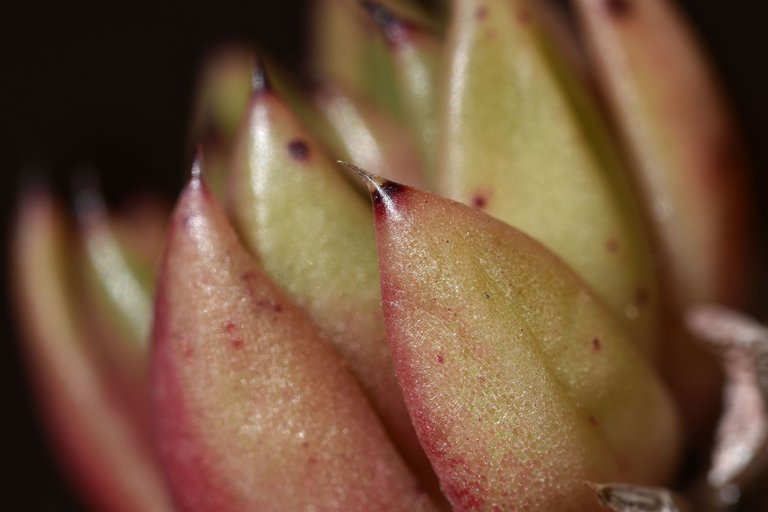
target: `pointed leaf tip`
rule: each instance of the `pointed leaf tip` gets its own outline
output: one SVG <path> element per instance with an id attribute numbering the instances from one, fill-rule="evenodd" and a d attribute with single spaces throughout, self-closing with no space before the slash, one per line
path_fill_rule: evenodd
<path id="1" fill-rule="evenodd" d="M 337 162 L 352 172 L 358 179 L 364 183 L 371 195 L 376 211 L 379 212 L 381 207 L 385 211 L 392 214 L 396 214 L 397 210 L 394 203 L 395 197 L 408 187 L 386 179 L 372 173 L 353 164 L 339 160 Z"/>
<path id="2" fill-rule="evenodd" d="M 190 186 L 199 186 L 202 180 L 202 173 L 204 166 L 204 159 L 205 161 L 204 151 L 202 146 L 198 146 L 196 153 L 191 166 L 190 175 Z"/>
<path id="3" fill-rule="evenodd" d="M 378 2 L 367 0 L 360 0 L 359 4 L 368 14 L 373 22 L 381 29 L 383 34 L 390 43 L 395 44 L 402 41 L 407 35 L 406 27 L 402 20 L 386 7 Z"/>
<path id="4" fill-rule="evenodd" d="M 174 214 L 158 286 L 153 347 L 152 396 L 156 440 L 161 461 L 180 510 L 303 510 L 313 507 L 324 510 L 436 510 L 426 500 L 380 424 L 363 393 L 337 353 L 326 343 L 313 322 L 270 281 L 240 242 L 222 207 L 203 185 L 201 190 L 187 188 L 180 198 Z"/>
<path id="5" fill-rule="evenodd" d="M 350 171 L 368 188 L 369 192 L 374 193 L 384 185 L 387 181 L 385 179 L 375 175 L 364 169 L 351 163 L 340 160 L 336 162 Z"/>
<path id="6" fill-rule="evenodd" d="M 46 171 L 46 167 L 42 163 L 33 161 L 25 164 L 18 175 L 18 180 L 16 184 L 17 193 L 16 197 L 21 198 L 22 203 L 28 200 L 31 200 L 36 197 L 43 197 L 49 194 L 50 190 L 50 177 Z"/>
<path id="7" fill-rule="evenodd" d="M 71 185 L 73 196 L 74 208 L 78 219 L 82 225 L 87 225 L 90 219 L 102 217 L 106 216 L 106 206 L 101 189 L 101 185 L 98 173 L 89 166 L 78 171 L 73 177 L 71 181 Z"/>
<path id="8" fill-rule="evenodd" d="M 254 94 L 265 92 L 271 90 L 272 86 L 267 73 L 264 63 L 264 58 L 257 52 L 254 56 L 251 75 L 251 89 Z"/>

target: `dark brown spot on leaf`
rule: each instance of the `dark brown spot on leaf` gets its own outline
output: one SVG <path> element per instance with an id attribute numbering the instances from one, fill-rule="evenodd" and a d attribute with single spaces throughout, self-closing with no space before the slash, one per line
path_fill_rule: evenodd
<path id="1" fill-rule="evenodd" d="M 437 362 L 441 364 L 445 363 L 444 362 L 444 358 L 442 354 L 438 354 L 437 357 Z"/>
<path id="2" fill-rule="evenodd" d="M 487 7 L 485 5 L 481 5 L 476 9 L 475 14 L 476 19 L 481 20 L 485 19 L 487 17 L 488 11 Z"/>
<path id="3" fill-rule="evenodd" d="M 596 419 L 593 415 L 589 415 L 588 418 L 588 420 L 591 426 L 595 427 L 599 424 L 598 423 Z"/>
<path id="4" fill-rule="evenodd" d="M 486 299 L 490 299 L 490 297 L 489 293 L 485 292 L 484 291 L 484 295 Z"/>
<path id="5" fill-rule="evenodd" d="M 289 142 L 288 146 L 288 150 L 292 158 L 298 161 L 302 162 L 306 162 L 309 157 L 310 151 L 309 147 L 306 142 L 300 139 L 296 139 Z"/>
<path id="6" fill-rule="evenodd" d="M 592 347 L 594 351 L 600 351 L 601 349 L 601 343 L 599 339 L 600 338 L 595 337 L 592 341 Z"/>
<path id="7" fill-rule="evenodd" d="M 607 240 L 606 244 L 606 248 L 609 252 L 614 253 L 618 252 L 620 248 L 618 241 L 613 238 L 611 238 Z"/>

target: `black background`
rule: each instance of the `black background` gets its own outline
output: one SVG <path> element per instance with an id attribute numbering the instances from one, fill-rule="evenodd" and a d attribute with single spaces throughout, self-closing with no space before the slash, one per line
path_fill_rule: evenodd
<path id="1" fill-rule="evenodd" d="M 0 8 L 0 206 L 6 241 L 18 185 L 30 166 L 43 171 L 61 187 L 74 167 L 91 162 L 101 171 L 106 194 L 112 202 L 145 188 L 173 196 L 181 184 L 190 160 L 186 143 L 186 129 L 198 65 L 203 52 L 219 42 L 235 39 L 259 42 L 285 62 L 299 62 L 305 45 L 306 1 L 292 0 L 251 2 L 126 4 L 112 3 L 88 4 L 64 2 L 54 5 L 28 3 Z M 762 0 L 679 0 L 701 35 L 726 85 L 745 135 L 755 168 L 760 176 L 768 167 L 768 5 Z M 2 292 L 1 320 L 5 338 L 1 345 L 2 398 L 0 426 L 0 483 L 0 510 L 54 511 L 81 510 L 55 466 L 37 426 L 19 361 L 8 292 Z M 761 179 L 754 193 L 763 198 L 766 189 Z M 7 291 L 7 272 L 3 272 L 2 288 Z M 2 253 L 3 269 L 7 269 L 5 246 Z"/>

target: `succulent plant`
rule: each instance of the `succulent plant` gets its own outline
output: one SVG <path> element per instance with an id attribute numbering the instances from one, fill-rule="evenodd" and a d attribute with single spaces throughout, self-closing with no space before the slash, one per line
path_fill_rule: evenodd
<path id="1" fill-rule="evenodd" d="M 188 182 L 171 214 L 160 202 L 146 200 L 117 215 L 109 212 L 92 180 L 76 182 L 74 224 L 45 187 L 32 188 L 21 201 L 14 247 L 16 297 L 43 416 L 76 482 L 96 509 L 124 511 L 349 510 L 711 511 L 742 510 L 761 499 L 768 449 L 768 330 L 743 314 L 750 296 L 753 215 L 747 164 L 718 86 L 684 21 L 669 0 L 573 0 L 578 29 L 548 0 L 458 0 L 426 6 L 401 0 L 316 0 L 311 80 L 297 79 L 259 51 L 229 45 L 214 52 L 204 69 L 191 133 L 198 148 Z"/>

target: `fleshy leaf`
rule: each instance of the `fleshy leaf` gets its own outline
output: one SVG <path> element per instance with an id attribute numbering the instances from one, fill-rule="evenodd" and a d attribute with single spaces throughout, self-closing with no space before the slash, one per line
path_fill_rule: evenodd
<path id="1" fill-rule="evenodd" d="M 750 233 L 751 196 L 748 191 L 746 166 L 743 149 L 715 78 L 677 8 L 668 0 L 579 0 L 574 2 L 589 40 L 590 53 L 597 66 L 598 78 L 634 166 L 637 188 L 643 192 L 648 217 L 653 221 L 665 294 L 673 321 L 679 323 L 685 308 L 693 304 L 712 301 L 738 307 L 744 306 L 749 286 L 752 252 Z M 720 382 L 716 364 L 687 337 L 683 326 L 671 325 L 663 368 L 684 412 L 692 440 L 703 436 L 714 422 Z"/>
<path id="2" fill-rule="evenodd" d="M 246 108 L 252 87 L 251 81 L 254 57 L 253 52 L 243 47 L 232 45 L 228 45 L 219 48 L 207 57 L 202 70 L 197 93 L 197 102 L 193 118 L 193 133 L 196 139 L 214 131 L 221 138 L 231 141 L 235 138 Z"/>
<path id="3" fill-rule="evenodd" d="M 81 306 L 83 327 L 89 338 L 95 340 L 92 348 L 99 365 L 115 394 L 114 398 L 126 404 L 142 430 L 148 431 L 150 424 L 148 414 L 148 345 L 155 272 L 161 251 L 165 225 L 165 212 L 159 204 L 146 199 L 135 206 L 141 210 L 110 217 L 94 184 L 81 180 L 76 191 L 75 203 L 80 227 L 80 249 L 76 266 L 79 271 L 78 302 Z"/>
<path id="4" fill-rule="evenodd" d="M 419 145 L 425 166 L 429 173 L 431 183 L 434 183 L 434 161 L 436 153 L 437 120 L 439 100 L 439 78 L 443 47 L 437 36 L 427 28 L 415 22 L 401 18 L 380 3 L 367 0 L 361 0 L 361 4 L 369 13 L 373 21 L 380 29 L 387 43 L 388 55 L 392 62 L 398 92 L 402 102 L 405 116 Z"/>
<path id="5" fill-rule="evenodd" d="M 21 325 L 27 341 L 25 349 L 45 420 L 72 477 L 84 491 L 95 509 L 122 512 L 134 512 L 139 510 L 170 511 L 171 507 L 164 486 L 164 481 L 156 467 L 147 438 L 135 418 L 114 395 L 110 376 L 100 367 L 90 348 L 76 305 L 78 296 L 69 273 L 72 247 L 66 241 L 70 233 L 64 225 L 62 213 L 46 193 L 39 191 L 26 197 L 19 214 L 14 249 L 14 272 Z"/>
<path id="6" fill-rule="evenodd" d="M 315 132 L 330 149 L 340 158 L 352 161 L 364 167 L 379 170 L 382 176 L 413 186 L 424 186 L 423 168 L 418 151 L 412 142 L 408 133 L 401 128 L 395 119 L 358 95 L 339 86 L 337 87 L 327 84 L 319 87 L 313 96 L 314 103 L 326 122 L 326 129 Z"/>
<path id="7" fill-rule="evenodd" d="M 378 106 L 401 119 L 402 115 L 401 102 L 397 92 L 392 66 L 386 55 L 385 43 L 368 26 L 365 14 L 360 9 L 356 0 L 314 0 L 312 44 L 314 72 L 334 83 L 341 84 L 371 100 Z M 388 4 L 404 4 L 397 0 L 390 0 Z"/>
<path id="8" fill-rule="evenodd" d="M 576 4 L 590 43 L 592 56 L 598 65 L 599 78 L 634 163 L 660 245 L 664 270 L 676 303 L 684 307 L 692 303 L 713 301 L 743 305 L 750 267 L 749 220 L 751 202 L 747 189 L 746 164 L 735 127 L 724 103 L 719 86 L 690 31 L 671 0 L 576 0 Z"/>
<path id="9" fill-rule="evenodd" d="M 77 191 L 76 203 L 83 241 L 84 273 L 95 302 L 102 306 L 112 330 L 120 333 L 123 340 L 143 347 L 147 344 L 151 318 L 151 300 L 154 262 L 148 261 L 135 253 L 131 254 L 125 243 L 120 241 L 114 230 L 102 198 L 94 187 L 88 186 Z"/>
<path id="10" fill-rule="evenodd" d="M 255 58 L 254 52 L 244 47 L 229 45 L 218 48 L 208 56 L 202 68 L 193 115 L 191 139 L 192 147 L 199 148 L 205 157 L 201 162 L 208 181 L 219 197 L 222 197 L 233 144 L 245 113 L 252 89 L 259 86 L 258 77 L 253 75 Z"/>
<path id="11" fill-rule="evenodd" d="M 411 426 L 392 368 L 381 309 L 375 239 L 371 223 L 370 208 L 364 196 L 326 157 L 313 139 L 296 121 L 280 97 L 273 91 L 264 91 L 253 98 L 231 172 L 229 210 L 246 246 L 258 259 L 267 273 L 289 296 L 309 313 L 326 337 L 349 363 L 395 442 L 420 476 L 432 472 Z"/>
<path id="12" fill-rule="evenodd" d="M 449 34 L 448 82 L 440 113 L 444 122 L 439 145 L 442 159 L 438 164 L 438 192 L 482 210 L 514 226 L 542 242 L 572 266 L 628 324 L 641 347 L 652 353 L 655 342 L 657 293 L 647 236 L 616 150 L 590 96 L 557 48 L 532 3 L 524 0 L 458 0 L 453 3 L 453 19 Z"/>
<path id="13" fill-rule="evenodd" d="M 384 312 L 396 371 L 418 434 L 455 510 L 597 510 L 597 504 L 584 481 L 622 481 L 645 484 L 661 483 L 671 476 L 677 458 L 678 428 L 674 407 L 644 355 L 634 346 L 623 325 L 564 263 L 535 240 L 475 209 L 430 194 L 372 177 L 360 171 L 371 187 L 375 209 Z"/>
<path id="14" fill-rule="evenodd" d="M 153 410 L 157 423 L 158 446 L 177 506 L 184 511 L 209 510 L 433 510 L 382 428 L 359 387 L 339 357 L 321 338 L 312 322 L 272 284 L 241 245 L 224 214 L 205 185 L 195 177 L 183 192 L 173 216 L 158 290 L 153 338 Z"/>

